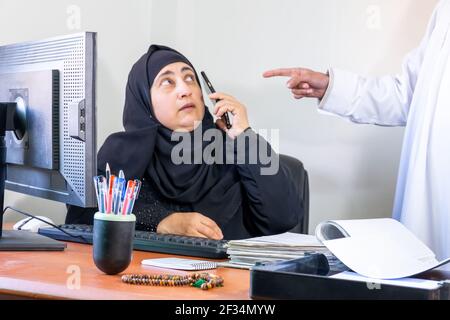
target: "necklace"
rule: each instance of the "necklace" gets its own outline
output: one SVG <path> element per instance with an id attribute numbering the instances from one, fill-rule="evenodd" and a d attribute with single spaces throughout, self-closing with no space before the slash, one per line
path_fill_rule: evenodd
<path id="1" fill-rule="evenodd" d="M 121 280 L 125 283 L 137 285 L 164 286 L 187 286 L 187 285 L 199 288 L 203 290 L 207 290 L 216 287 L 222 287 L 224 282 L 223 278 L 219 276 L 213 274 L 207 273 L 193 273 L 186 275 L 178 275 L 144 274 L 126 274 L 122 276 Z"/>

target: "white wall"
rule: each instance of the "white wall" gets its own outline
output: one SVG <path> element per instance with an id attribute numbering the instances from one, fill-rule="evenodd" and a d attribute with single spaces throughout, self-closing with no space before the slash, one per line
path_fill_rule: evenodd
<path id="1" fill-rule="evenodd" d="M 284 85 L 286 79 L 264 79 L 260 76 L 264 70 L 275 67 L 302 66 L 324 71 L 331 65 L 370 75 L 398 72 L 404 55 L 419 43 L 436 0 L 236 0 L 74 1 L 52 1 L 0 0 L 0 30 L 10 30 L 0 33 L 0 44 L 30 40 L 78 31 L 68 29 L 66 8 L 73 3 L 81 9 L 81 30 L 98 31 L 98 115 L 98 144 L 102 143 L 108 134 L 121 129 L 121 109 L 123 105 L 126 76 L 133 62 L 153 43 L 172 46 L 187 55 L 198 69 L 206 70 L 217 89 L 232 94 L 247 105 L 251 124 L 255 128 L 280 129 L 280 151 L 297 157 L 302 160 L 310 175 L 311 199 L 310 230 L 322 219 L 332 219 L 390 216 L 395 186 L 403 129 L 355 125 L 336 118 L 317 114 L 315 100 L 293 100 Z M 48 214 L 60 223 L 64 218 L 64 205 L 7 192 L 6 202 L 35 213 Z M 11 26 L 20 11 L 21 24 Z"/>
<path id="2" fill-rule="evenodd" d="M 403 128 L 383 128 L 351 124 L 336 118 L 319 115 L 316 110 L 316 100 L 293 100 L 285 86 L 286 79 L 262 79 L 262 71 L 275 67 L 303 66 L 325 71 L 331 65 L 366 74 L 394 73 L 400 71 L 401 61 L 405 53 L 416 46 L 424 33 L 428 19 L 436 1 L 400 0 L 393 1 L 355 0 L 317 0 L 313 1 L 283 0 L 279 1 L 269 0 L 225 1 L 203 0 L 199 1 L 171 0 L 153 7 L 151 34 L 152 41 L 172 45 L 188 55 L 196 66 L 207 71 L 216 88 L 234 95 L 247 105 L 252 126 L 256 128 L 280 128 L 280 151 L 297 157 L 303 161 L 310 175 L 311 199 L 310 231 L 322 219 L 331 219 L 391 216 Z M 376 18 L 379 11 L 379 24 Z M 172 12 L 173 19 L 168 18 Z"/>

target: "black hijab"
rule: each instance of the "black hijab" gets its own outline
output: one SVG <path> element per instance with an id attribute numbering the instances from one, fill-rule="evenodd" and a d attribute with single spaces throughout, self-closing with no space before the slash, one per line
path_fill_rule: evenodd
<path id="1" fill-rule="evenodd" d="M 133 66 L 129 74 L 123 116 L 123 124 L 125 131 L 112 134 L 108 137 L 98 153 L 98 166 L 101 172 L 108 162 L 113 172 L 117 173 L 120 169 L 124 170 L 127 179 L 141 179 L 145 176 L 149 179 L 152 186 L 166 198 L 177 203 L 190 205 L 193 211 L 198 212 L 211 218 L 222 228 L 234 215 L 240 208 L 242 201 L 242 196 L 239 176 L 233 165 L 200 163 L 202 164 L 174 164 L 171 159 L 172 150 L 179 142 L 171 140 L 172 131 L 161 124 L 154 115 L 150 94 L 150 89 L 156 76 L 162 68 L 169 64 L 176 62 L 183 62 L 191 66 L 200 85 L 197 73 L 188 59 L 178 52 L 165 46 L 151 45 L 147 53 L 142 56 Z M 201 126 L 188 134 L 193 138 L 195 130 L 203 131 L 210 129 L 216 130 L 212 116 L 205 105 L 205 111 Z M 215 142 L 203 142 L 201 146 L 202 150 Z M 193 154 L 195 144 L 191 144 L 191 154 Z M 219 134 L 224 137 L 223 131 Z"/>

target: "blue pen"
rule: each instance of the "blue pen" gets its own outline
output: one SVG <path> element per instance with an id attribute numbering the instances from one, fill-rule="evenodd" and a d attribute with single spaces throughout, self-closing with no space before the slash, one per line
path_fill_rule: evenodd
<path id="1" fill-rule="evenodd" d="M 126 181 L 125 176 L 123 170 L 120 170 L 119 173 L 119 179 L 123 179 L 124 182 L 122 183 L 124 184 L 122 188 L 122 192 L 120 198 L 119 212 L 120 211 L 122 211 L 122 207 L 125 196 L 126 190 Z"/>
<path id="2" fill-rule="evenodd" d="M 113 183 L 111 195 L 112 199 L 111 200 L 111 212 L 115 214 L 116 213 L 116 209 L 118 196 L 118 179 L 116 178 Z"/>
<path id="3" fill-rule="evenodd" d="M 106 182 L 106 178 L 103 176 L 97 176 L 95 177 L 94 178 L 94 182 L 97 198 L 97 200 L 99 212 L 104 212 L 104 203 L 105 203 L 104 199 Z"/>
<path id="4" fill-rule="evenodd" d="M 99 211 L 103 213 L 106 213 L 106 209 L 107 185 L 106 178 L 102 176 L 102 179 L 99 185 L 100 189 L 100 198 L 101 202 L 99 205 Z"/>
<path id="5" fill-rule="evenodd" d="M 93 177 L 94 184 L 96 195 L 98 206 L 100 206 L 100 202 L 99 185 L 99 180 L 100 176 L 97 176 Z"/>
<path id="6" fill-rule="evenodd" d="M 114 197 L 113 206 L 113 210 L 114 214 L 118 214 L 120 210 L 122 198 L 123 190 L 124 190 L 125 180 L 124 178 L 118 178 L 117 180 L 116 178 L 116 183 L 114 191 Z"/>

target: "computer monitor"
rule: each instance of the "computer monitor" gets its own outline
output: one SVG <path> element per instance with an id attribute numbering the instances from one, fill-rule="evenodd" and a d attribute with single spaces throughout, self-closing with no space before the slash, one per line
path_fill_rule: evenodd
<path id="1" fill-rule="evenodd" d="M 23 43 L 0 46 L 0 203 L 3 210 L 4 188 L 18 192 L 83 207 L 96 207 L 96 197 L 92 178 L 96 173 L 96 135 L 95 104 L 96 34 L 91 32 L 82 33 Z M 0 240 L 0 250 L 5 240 L 5 235 L 9 231 L 3 231 L 3 236 Z M 2 233 L 2 210 L 0 214 L 0 236 Z"/>

